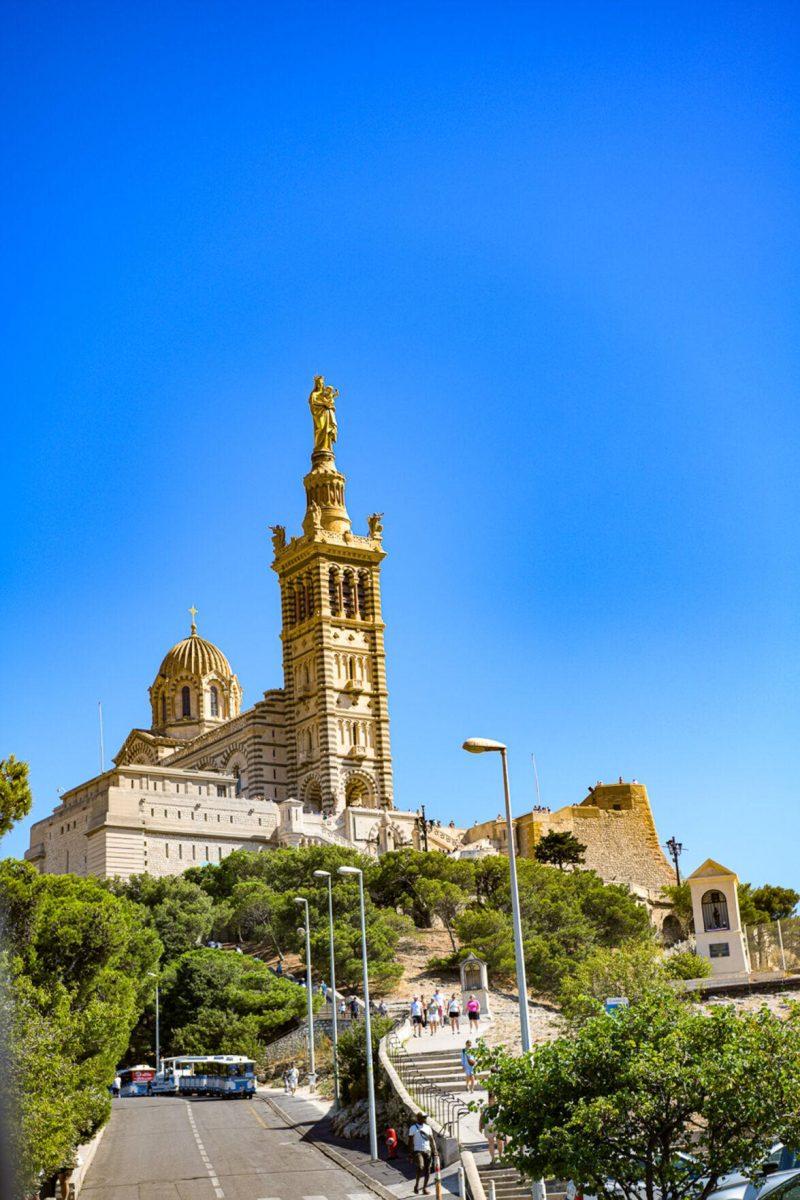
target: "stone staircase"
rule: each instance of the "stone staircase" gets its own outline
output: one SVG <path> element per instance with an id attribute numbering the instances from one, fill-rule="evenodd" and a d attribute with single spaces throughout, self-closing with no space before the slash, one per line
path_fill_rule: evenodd
<path id="1" fill-rule="evenodd" d="M 478 1164 L 478 1172 L 488 1200 L 531 1200 L 532 1191 L 531 1182 L 519 1174 L 515 1168 L 501 1165 L 493 1166 L 488 1163 Z M 565 1184 L 555 1180 L 547 1180 L 546 1185 L 547 1200 L 565 1200 Z"/>
<path id="2" fill-rule="evenodd" d="M 428 1036 L 425 1032 L 422 1038 L 412 1039 L 406 1043 L 406 1050 L 409 1057 L 429 1082 L 434 1083 L 448 1091 L 457 1093 L 465 1091 L 465 1079 L 461 1061 L 461 1047 L 438 1047 L 429 1050 L 425 1043 Z"/>

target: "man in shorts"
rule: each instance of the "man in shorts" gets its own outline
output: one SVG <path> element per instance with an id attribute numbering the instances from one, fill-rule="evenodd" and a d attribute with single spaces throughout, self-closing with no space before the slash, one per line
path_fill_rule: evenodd
<path id="1" fill-rule="evenodd" d="M 422 1194 L 427 1196 L 433 1149 L 433 1132 L 425 1114 L 417 1113 L 415 1120 L 409 1128 L 409 1148 L 412 1153 L 416 1171 L 414 1193 L 418 1195 L 420 1182 L 422 1179 Z"/>
<path id="2" fill-rule="evenodd" d="M 413 1037 L 422 1037 L 422 1012 L 423 1014 L 422 1005 L 418 997 L 414 996 L 410 1006 L 410 1013 L 413 1030 Z"/>

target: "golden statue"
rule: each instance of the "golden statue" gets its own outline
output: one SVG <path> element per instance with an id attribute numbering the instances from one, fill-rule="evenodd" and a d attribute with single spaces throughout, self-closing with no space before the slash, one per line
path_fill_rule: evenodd
<path id="1" fill-rule="evenodd" d="M 332 452 L 332 447 L 336 440 L 338 431 L 335 412 L 335 401 L 339 394 L 334 387 L 325 385 L 324 376 L 318 375 L 314 381 L 314 387 L 309 397 L 309 402 L 314 424 L 314 451 Z"/>

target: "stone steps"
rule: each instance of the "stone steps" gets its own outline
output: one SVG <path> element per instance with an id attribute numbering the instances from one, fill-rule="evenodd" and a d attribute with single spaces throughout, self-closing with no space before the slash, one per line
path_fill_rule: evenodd
<path id="1" fill-rule="evenodd" d="M 478 1172 L 488 1200 L 492 1197 L 491 1183 L 493 1183 L 495 1200 L 530 1200 L 532 1190 L 530 1180 L 524 1177 L 513 1167 L 493 1166 L 489 1163 L 478 1165 Z M 564 1184 L 559 1181 L 549 1179 L 546 1183 L 547 1200 L 565 1200 Z"/>

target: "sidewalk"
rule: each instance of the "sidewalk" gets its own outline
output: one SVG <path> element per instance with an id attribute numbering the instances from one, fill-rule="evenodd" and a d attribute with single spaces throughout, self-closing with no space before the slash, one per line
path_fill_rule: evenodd
<path id="1" fill-rule="evenodd" d="M 350 1170 L 361 1183 L 371 1188 L 385 1200 L 402 1200 L 413 1195 L 415 1172 L 403 1147 L 397 1160 L 387 1161 L 381 1135 L 383 1130 L 378 1129 L 380 1162 L 371 1164 L 367 1139 L 349 1140 L 335 1135 L 329 1125 L 334 1103 L 328 1099 L 310 1095 L 306 1089 L 299 1089 L 294 1098 L 278 1088 L 259 1086 L 256 1092 L 289 1126 L 297 1130 L 304 1140 L 311 1142 L 345 1169 Z M 454 1195 L 458 1193 L 457 1165 L 442 1170 L 442 1184 L 445 1191 Z M 430 1187 L 433 1194 L 433 1182 Z"/>

